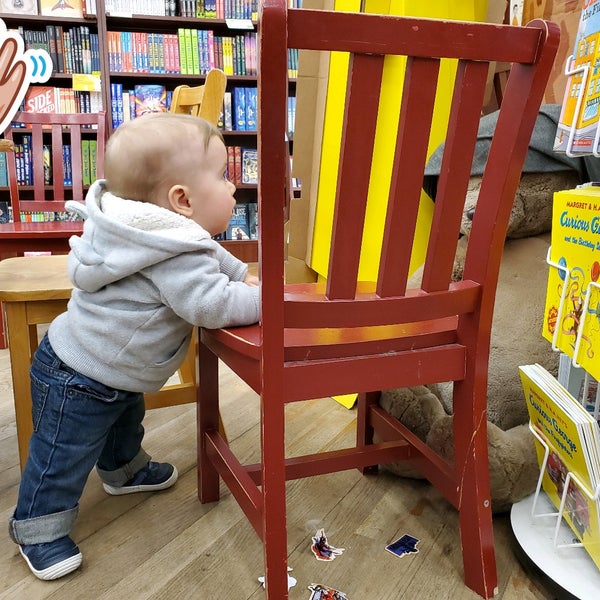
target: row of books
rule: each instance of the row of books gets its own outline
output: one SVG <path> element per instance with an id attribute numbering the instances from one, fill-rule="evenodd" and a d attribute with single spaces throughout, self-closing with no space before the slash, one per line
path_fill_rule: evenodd
<path id="1" fill-rule="evenodd" d="M 149 112 L 168 112 L 171 102 L 172 92 L 162 85 L 158 84 L 140 84 L 128 89 L 124 87 L 122 83 L 111 83 L 111 110 L 113 121 L 112 126 L 116 128 L 124 122 L 140 116 Z M 224 95 L 223 108 L 219 124 L 222 129 L 229 131 L 256 131 L 256 115 L 257 89 L 253 87 L 234 87 Z"/>
<path id="2" fill-rule="evenodd" d="M 121 31 L 108 31 L 107 36 L 109 71 L 118 73 L 201 74 L 205 74 L 212 68 L 222 69 L 227 75 L 246 76 L 257 76 L 256 32 L 249 32 L 228 36 L 216 35 L 214 31 L 185 28 L 179 28 L 177 33 L 161 33 Z"/>
<path id="3" fill-rule="evenodd" d="M 31 150 L 31 135 L 24 133 L 19 143 L 14 143 L 14 153 L 17 175 L 17 184 L 21 186 L 28 186 L 33 185 L 33 164 Z M 81 140 L 82 159 L 82 176 L 84 185 L 89 185 L 96 179 L 97 151 L 97 140 Z M 63 149 L 63 184 L 67 186 L 72 185 L 73 181 L 72 177 L 71 146 L 65 145 Z M 45 145 L 43 158 L 44 166 L 44 185 L 52 185 L 52 153 L 50 145 Z M 6 158 L 3 152 L 3 157 L 0 161 L 0 184 L 8 185 L 8 180 Z"/>
<path id="4" fill-rule="evenodd" d="M 257 150 L 252 148 L 245 148 L 237 146 L 227 146 L 227 154 L 228 158 L 227 167 L 227 178 L 236 185 L 245 184 L 253 185 L 258 183 L 258 167 Z"/>
<path id="5" fill-rule="evenodd" d="M 139 84 L 130 89 L 124 88 L 123 84 L 119 83 L 111 83 L 110 87 L 111 99 L 112 128 L 115 129 L 125 122 L 136 118 L 150 112 L 167 112 L 170 106 L 172 97 L 172 91 L 168 90 L 164 86 L 157 84 Z"/>
<path id="6" fill-rule="evenodd" d="M 74 113 L 95 113 L 102 110 L 102 97 L 101 92 L 76 91 L 71 88 L 63 88 L 48 86 L 30 86 L 26 94 L 23 104 L 22 109 L 27 112 L 42 113 L 59 113 L 63 114 Z"/>
<path id="7" fill-rule="evenodd" d="M 240 19 L 257 20 L 258 0 L 106 0 L 105 5 L 107 14 L 114 15 L 143 15 L 174 16 L 221 19 Z"/>
<path id="8" fill-rule="evenodd" d="M 255 131 L 257 127 L 257 88 L 253 87 L 235 87 L 224 95 L 223 108 L 218 126 L 225 131 Z M 287 101 L 288 107 L 288 134 L 291 140 L 295 130 L 296 102 L 296 96 L 289 96 Z"/>
<path id="9" fill-rule="evenodd" d="M 101 70 L 98 34 L 90 31 L 89 26 L 74 26 L 66 29 L 61 25 L 47 24 L 45 30 L 30 30 L 19 26 L 17 30 L 23 39 L 26 49 L 41 49 L 46 50 L 52 59 L 54 73 L 81 73 L 88 74 Z"/>
<path id="10" fill-rule="evenodd" d="M 597 421 L 551 374 L 538 364 L 520 366 L 519 370 L 530 420 L 530 427 L 534 435 L 541 480 L 538 484 L 559 511 L 556 515 L 568 524 L 599 569 L 600 566 L 600 428 Z"/>

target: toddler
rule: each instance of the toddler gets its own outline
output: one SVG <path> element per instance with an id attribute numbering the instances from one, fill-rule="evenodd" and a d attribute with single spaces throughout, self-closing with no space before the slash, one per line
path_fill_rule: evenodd
<path id="1" fill-rule="evenodd" d="M 194 327 L 216 328 L 252 324 L 259 319 L 259 280 L 249 274 L 246 266 L 211 238 L 226 229 L 235 204 L 235 186 L 226 178 L 227 152 L 219 131 L 203 119 L 181 114 L 152 113 L 121 125 L 108 140 L 105 158 L 105 179 L 96 181 L 90 188 L 84 204 L 70 202 L 68 208 L 79 212 L 85 219 L 83 235 L 71 238 L 68 268 L 74 289 L 66 312 L 54 319 L 32 360 L 31 379 L 34 430 L 9 531 L 32 572 L 41 579 L 56 579 L 78 568 L 83 556 L 70 536 L 85 482 L 94 464 L 108 494 L 115 495 L 167 489 L 177 481 L 177 469 L 168 463 L 154 462 L 142 447 L 144 407 L 143 393 L 158 391 L 184 360 Z"/>

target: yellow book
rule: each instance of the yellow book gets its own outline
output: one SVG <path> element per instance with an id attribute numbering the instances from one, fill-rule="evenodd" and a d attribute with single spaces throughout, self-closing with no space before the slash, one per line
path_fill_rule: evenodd
<path id="1" fill-rule="evenodd" d="M 600 187 L 591 186 L 572 190 L 554 193 L 551 241 L 547 292 L 542 331 L 543 337 L 571 357 L 596 379 L 600 379 L 600 289 L 598 280 L 600 276 Z"/>
<path id="2" fill-rule="evenodd" d="M 532 427 L 548 446 L 549 452 L 547 460 L 544 466 L 545 448 L 536 437 L 536 451 L 540 468 L 545 466 L 542 478 L 542 487 L 553 504 L 559 510 L 566 484 L 566 492 L 563 517 L 587 551 L 596 565 L 600 568 L 600 530 L 599 501 L 592 499 L 600 482 L 600 430 L 592 415 L 585 410 L 552 375 L 539 364 L 518 367 Z M 572 477 L 566 478 L 569 472 L 582 483 L 581 487 Z"/>

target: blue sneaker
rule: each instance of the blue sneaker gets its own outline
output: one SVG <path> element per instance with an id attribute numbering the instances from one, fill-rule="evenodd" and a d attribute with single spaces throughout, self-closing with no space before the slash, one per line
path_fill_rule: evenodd
<path id="1" fill-rule="evenodd" d="M 82 555 L 77 545 L 72 541 L 70 537 L 66 536 L 52 542 L 46 543 L 19 546 L 20 552 L 35 576 L 43 580 L 51 580 L 59 578 L 77 569 L 82 564 Z"/>
<path id="2" fill-rule="evenodd" d="M 172 465 L 168 463 L 159 463 L 150 461 L 146 466 L 135 474 L 134 477 L 127 482 L 122 486 L 113 486 L 103 482 L 104 490 L 111 495 L 124 495 L 139 492 L 164 490 L 170 487 L 177 481 L 178 475 L 177 469 Z"/>

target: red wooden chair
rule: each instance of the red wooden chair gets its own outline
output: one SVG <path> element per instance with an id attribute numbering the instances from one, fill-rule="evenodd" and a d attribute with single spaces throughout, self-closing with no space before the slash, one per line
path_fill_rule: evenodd
<path id="1" fill-rule="evenodd" d="M 64 202 L 69 199 L 84 200 L 82 140 L 95 140 L 97 145 L 96 173 L 98 177 L 102 177 L 105 144 L 107 139 L 106 112 L 96 113 L 57 114 L 49 113 L 34 113 L 20 112 L 13 121 L 24 128 L 8 128 L 3 136 L 15 144 L 20 144 L 22 133 L 31 134 L 30 154 L 33 179 L 32 185 L 19 185 L 17 176 L 18 158 L 15 152 L 7 153 L 7 161 L 10 197 L 14 223 L 0 223 L 0 253 L 5 254 L 11 252 L 21 253 L 30 250 L 52 250 L 58 247 L 68 249 L 66 241 L 73 233 L 82 231 L 82 222 L 58 221 L 31 222 L 24 217 L 28 213 L 56 213 L 64 211 Z M 72 182 L 65 184 L 63 169 L 66 146 L 70 148 Z M 44 157 L 45 147 L 51 149 L 50 160 L 52 177 L 51 184 L 44 183 Z"/>
<path id="2" fill-rule="evenodd" d="M 219 477 L 224 480 L 263 542 L 268 600 L 287 599 L 286 480 L 409 459 L 459 511 L 465 584 L 487 599 L 493 596 L 497 584 L 487 461 L 486 400 L 489 340 L 497 277 L 509 215 L 531 133 L 558 44 L 559 32 L 556 25 L 538 20 L 522 28 L 472 23 L 286 8 L 287 0 L 264 0 L 260 21 L 259 118 L 258 148 L 259 158 L 260 273 L 262 284 L 262 319 L 259 326 L 202 331 L 199 355 L 199 495 L 202 503 L 219 499 Z M 326 283 L 284 285 L 285 236 L 283 222 L 288 154 L 286 144 L 287 47 L 351 52 L 328 275 Z M 383 64 L 388 54 L 408 56 L 392 176 L 378 278 L 375 283 L 356 283 Z M 359 393 L 357 446 L 311 456 L 286 458 L 284 450 L 284 408 L 286 403 L 353 392 Z M 454 462 L 450 463 L 439 457 L 377 405 L 378 390 L 454 380 Z M 421 288 L 407 290 L 407 278 L 441 57 L 458 59 L 444 153 Z M 451 282 L 452 267 L 489 67 L 493 60 L 513 63 L 481 187 L 462 281 Z M 242 466 L 218 431 L 218 361 L 219 357 L 261 396 L 261 464 Z M 383 441 L 372 443 L 374 430 Z"/>

